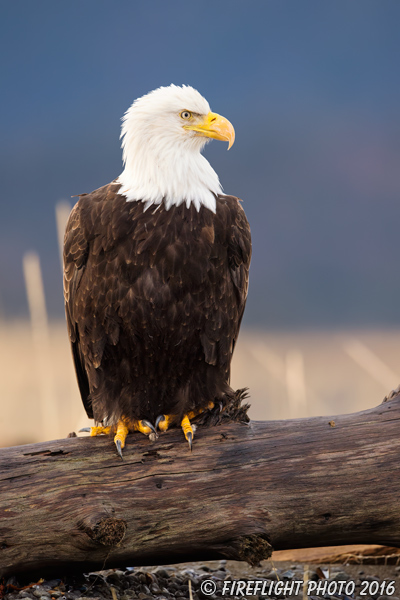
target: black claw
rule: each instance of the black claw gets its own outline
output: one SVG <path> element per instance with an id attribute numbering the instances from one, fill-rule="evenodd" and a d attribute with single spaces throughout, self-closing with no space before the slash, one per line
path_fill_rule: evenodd
<path id="1" fill-rule="evenodd" d="M 157 429 L 160 422 L 165 420 L 165 416 L 162 414 L 163 415 L 159 415 L 156 420 L 155 424 L 155 428 Z"/>
<path id="2" fill-rule="evenodd" d="M 89 432 L 91 431 L 91 427 L 87 427 L 80 429 L 79 432 Z"/>
<path id="3" fill-rule="evenodd" d="M 191 432 L 188 432 L 187 435 L 187 439 L 189 446 L 191 452 L 192 450 L 192 444 L 193 436 Z"/>
<path id="4" fill-rule="evenodd" d="M 123 460 L 122 449 L 122 445 L 120 440 L 117 440 L 115 443 L 117 450 L 118 453 L 121 459 Z"/>
<path id="5" fill-rule="evenodd" d="M 144 419 L 141 421 L 143 425 L 149 427 L 153 433 L 157 435 L 157 432 L 155 427 L 147 420 Z"/>

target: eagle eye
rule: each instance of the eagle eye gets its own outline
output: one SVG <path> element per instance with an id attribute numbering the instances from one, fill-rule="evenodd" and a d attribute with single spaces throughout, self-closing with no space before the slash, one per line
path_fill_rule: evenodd
<path id="1" fill-rule="evenodd" d="M 186 110 L 185 110 L 181 112 L 180 115 L 181 118 L 187 120 L 191 118 L 192 117 L 192 113 Z"/>

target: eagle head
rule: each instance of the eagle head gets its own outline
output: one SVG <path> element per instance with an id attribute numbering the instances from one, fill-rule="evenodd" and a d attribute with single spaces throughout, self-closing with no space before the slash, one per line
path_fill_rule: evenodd
<path id="1" fill-rule="evenodd" d="M 223 193 L 217 174 L 201 153 L 205 144 L 212 139 L 228 141 L 228 149 L 234 144 L 235 134 L 232 124 L 225 118 L 211 111 L 207 100 L 193 87 L 172 85 L 167 87 L 161 87 L 134 101 L 123 117 L 122 131 L 121 135 L 123 152 L 124 170 L 118 180 L 121 184 L 120 194 L 125 195 L 127 201 L 143 201 L 146 209 L 153 204 L 164 202 L 167 209 L 174 205 L 185 203 L 189 207 L 192 202 L 199 211 L 202 205 L 215 212 L 215 195 Z"/>

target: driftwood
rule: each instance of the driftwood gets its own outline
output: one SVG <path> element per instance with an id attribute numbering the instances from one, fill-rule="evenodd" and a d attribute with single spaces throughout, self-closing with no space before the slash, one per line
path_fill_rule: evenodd
<path id="1" fill-rule="evenodd" d="M 400 546 L 400 394 L 375 408 L 355 414 L 271 422 L 231 423 L 197 430 L 191 454 L 180 430 L 167 431 L 153 443 L 140 434 L 129 435 L 123 462 L 118 458 L 111 438 L 73 438 L 0 450 L 1 507 L 0 536 L 0 576 L 26 572 L 33 576 L 59 576 L 69 571 L 89 571 L 104 568 L 226 558 L 244 560 L 254 564 L 269 556 L 272 550 L 356 543 Z"/>

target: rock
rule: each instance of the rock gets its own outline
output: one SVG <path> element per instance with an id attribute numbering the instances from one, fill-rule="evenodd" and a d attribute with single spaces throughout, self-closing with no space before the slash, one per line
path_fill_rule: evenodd
<path id="1" fill-rule="evenodd" d="M 169 573 L 167 572 L 165 568 L 158 568 L 155 570 L 155 574 L 156 574 L 158 578 L 167 578 L 169 577 Z"/>
<path id="2" fill-rule="evenodd" d="M 282 579 L 293 579 L 293 578 L 295 575 L 294 571 L 290 569 L 281 574 Z"/>
<path id="3" fill-rule="evenodd" d="M 350 579 L 350 576 L 346 573 L 343 571 L 337 571 L 332 578 L 332 580 L 337 581 L 346 581 Z"/>
<path id="4" fill-rule="evenodd" d="M 214 577 L 220 580 L 225 580 L 226 576 L 226 571 L 224 568 L 224 571 L 218 570 L 213 572 L 213 577 Z"/>
<path id="5" fill-rule="evenodd" d="M 50 594 L 48 592 L 43 586 L 39 585 L 35 585 L 34 587 L 33 585 L 32 591 L 33 595 L 38 598 L 45 597 L 46 599 L 47 600 L 50 598 Z"/>
<path id="6" fill-rule="evenodd" d="M 107 575 L 106 579 L 108 583 L 118 584 L 125 576 L 124 572 L 120 570 L 116 570 Z"/>
<path id="7" fill-rule="evenodd" d="M 148 586 L 146 585 L 141 585 L 140 588 L 140 592 L 148 596 L 151 596 L 151 592 Z"/>
<path id="8" fill-rule="evenodd" d="M 279 578 L 278 575 L 277 571 L 272 570 L 269 574 L 265 575 L 265 578 L 272 581 L 278 581 Z"/>
<path id="9" fill-rule="evenodd" d="M 42 586 L 47 590 L 51 589 L 52 590 L 60 585 L 61 581 L 60 579 L 54 579 L 50 580 L 47 580 L 43 582 Z"/>
<path id="10" fill-rule="evenodd" d="M 192 577 L 195 578 L 197 577 L 197 573 L 192 569 L 184 569 L 181 571 L 181 575 L 184 575 L 189 577 L 192 578 Z"/>
<path id="11" fill-rule="evenodd" d="M 172 590 L 177 591 L 179 588 L 178 583 L 174 582 L 170 583 L 169 584 L 169 589 Z"/>

